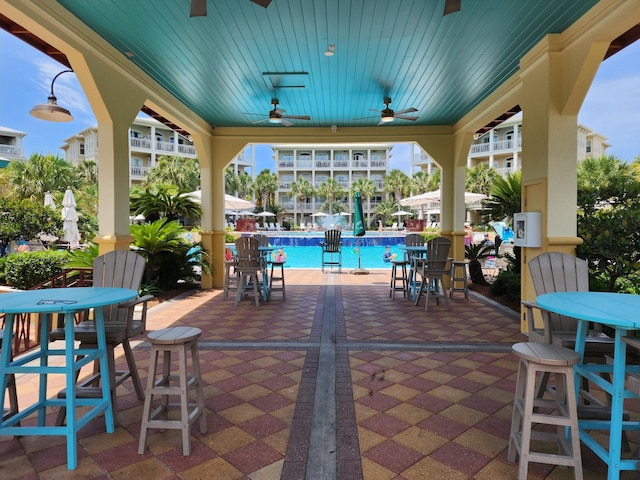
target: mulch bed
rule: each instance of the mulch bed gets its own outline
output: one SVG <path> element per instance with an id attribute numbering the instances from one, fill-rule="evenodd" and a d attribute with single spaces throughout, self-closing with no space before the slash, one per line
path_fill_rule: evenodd
<path id="1" fill-rule="evenodd" d="M 480 285 L 469 283 L 469 289 L 496 302 L 509 308 L 519 313 L 521 306 L 519 301 L 515 300 L 511 300 L 506 298 L 502 296 L 497 296 L 492 294 L 490 290 L 492 285 Z"/>

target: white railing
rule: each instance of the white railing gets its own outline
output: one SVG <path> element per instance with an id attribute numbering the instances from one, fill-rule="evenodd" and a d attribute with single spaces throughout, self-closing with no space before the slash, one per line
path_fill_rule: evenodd
<path id="1" fill-rule="evenodd" d="M 151 142 L 149 139 L 143 138 L 130 138 L 130 146 L 134 148 L 138 148 L 151 149 L 152 147 Z"/>
<path id="2" fill-rule="evenodd" d="M 349 163 L 348 160 L 335 160 L 334 163 L 334 167 L 339 168 L 344 168 L 348 167 Z"/>
<path id="3" fill-rule="evenodd" d="M 479 144 L 472 145 L 469 154 L 490 153 L 488 152 L 499 153 L 512 151 L 516 148 L 521 148 L 521 138 L 518 138 L 517 143 L 512 139 L 497 141 L 492 143 L 490 142 Z"/>
<path id="4" fill-rule="evenodd" d="M 371 167 L 374 168 L 386 168 L 387 164 L 386 161 L 382 160 L 372 160 L 371 163 Z"/>
<path id="5" fill-rule="evenodd" d="M 174 151 L 174 144 L 169 142 L 160 141 L 156 141 L 156 150 L 172 152 Z"/>
<path id="6" fill-rule="evenodd" d="M 281 168 L 293 168 L 294 164 L 294 162 L 292 161 L 280 161 L 278 165 L 280 169 Z"/>
<path id="7" fill-rule="evenodd" d="M 23 157 L 24 155 L 24 149 L 22 146 L 10 145 L 0 145 L 0 154 L 12 155 L 13 156 Z"/>
<path id="8" fill-rule="evenodd" d="M 178 145 L 178 152 L 181 153 L 187 154 L 194 155 L 196 154 L 195 147 L 191 145 L 179 144 Z"/>
<path id="9" fill-rule="evenodd" d="M 143 166 L 130 166 L 130 176 L 133 178 L 141 178 L 145 177 L 148 173 L 150 171 L 151 167 Z"/>

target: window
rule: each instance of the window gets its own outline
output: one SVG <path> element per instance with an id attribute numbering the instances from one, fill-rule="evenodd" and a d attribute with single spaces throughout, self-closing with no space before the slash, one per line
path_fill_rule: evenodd
<path id="1" fill-rule="evenodd" d="M 591 140 L 587 140 L 586 145 L 586 151 L 587 153 L 591 153 L 592 149 L 592 144 Z"/>
<path id="2" fill-rule="evenodd" d="M 84 142 L 81 142 L 79 147 L 80 151 L 80 155 L 84 155 L 85 153 L 85 146 Z"/>

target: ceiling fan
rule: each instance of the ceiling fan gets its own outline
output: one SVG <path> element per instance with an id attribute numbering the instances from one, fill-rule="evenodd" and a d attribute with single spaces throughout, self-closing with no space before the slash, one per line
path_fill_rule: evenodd
<path id="1" fill-rule="evenodd" d="M 444 11 L 443 15 L 447 15 L 461 10 L 461 0 L 445 0 L 445 4 Z"/>
<path id="2" fill-rule="evenodd" d="M 380 112 L 380 120 L 379 125 L 392 122 L 396 119 L 401 119 L 406 120 L 415 121 L 420 117 L 414 116 L 410 116 L 404 115 L 407 113 L 415 112 L 419 111 L 415 108 L 410 108 L 397 111 L 397 112 L 389 108 L 389 106 L 392 102 L 391 97 L 385 97 L 383 102 L 386 108 L 381 111 L 380 110 L 370 109 L 372 111 L 376 112 Z M 361 117 L 364 118 L 372 118 L 370 117 Z"/>
<path id="3" fill-rule="evenodd" d="M 272 98 L 271 103 L 273 106 L 273 110 L 270 110 L 267 118 L 253 122 L 254 124 L 259 123 L 266 121 L 270 123 L 277 124 L 281 124 L 288 127 L 294 125 L 286 119 L 306 120 L 310 120 L 310 116 L 304 116 L 284 115 L 285 111 L 284 109 L 278 108 L 279 100 L 276 98 Z M 263 115 L 261 114 L 254 114 L 248 113 L 251 115 Z"/>
<path id="4" fill-rule="evenodd" d="M 207 16 L 206 0 L 191 0 L 190 17 L 203 16 Z M 265 8 L 268 7 L 272 0 L 249 0 L 252 2 Z"/>

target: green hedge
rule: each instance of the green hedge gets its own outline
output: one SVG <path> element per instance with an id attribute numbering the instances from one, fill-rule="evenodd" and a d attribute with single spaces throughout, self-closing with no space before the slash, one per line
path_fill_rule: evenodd
<path id="1" fill-rule="evenodd" d="M 30 288 L 42 282 L 63 271 L 64 267 L 68 260 L 68 252 L 64 251 L 43 251 L 41 252 L 25 252 L 16 254 L 12 254 L 6 257 L 4 271 L 5 282 L 9 285 L 15 288 L 25 290 Z"/>

